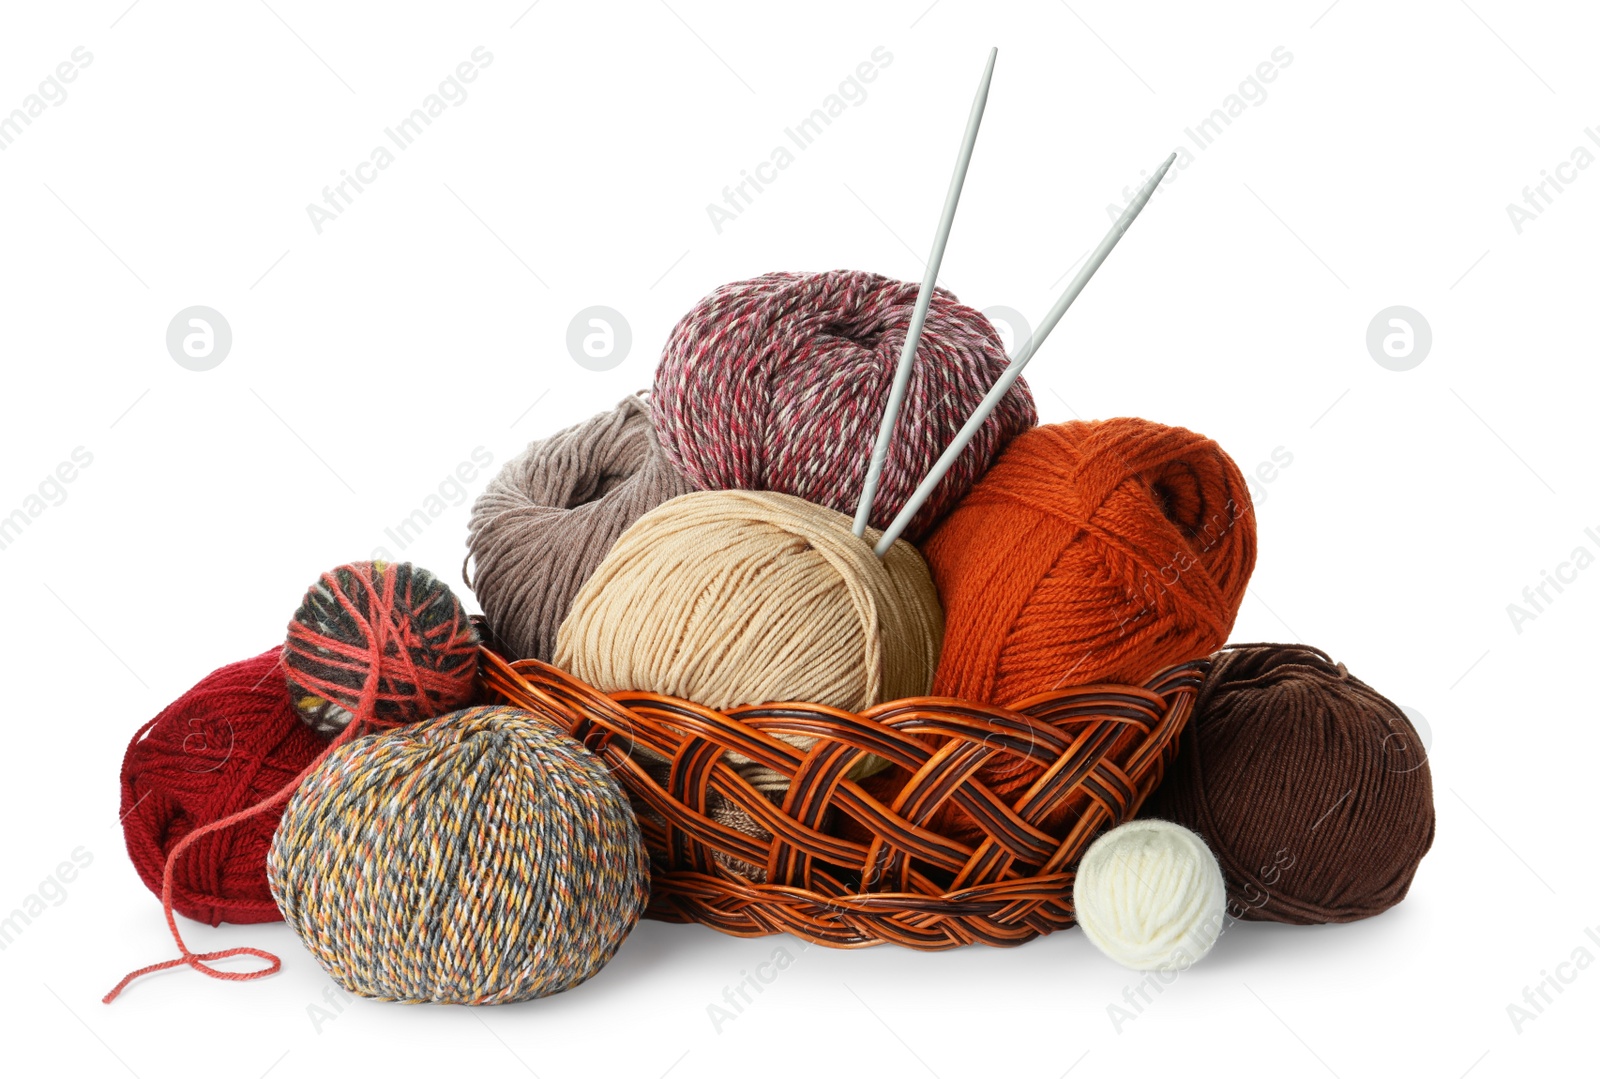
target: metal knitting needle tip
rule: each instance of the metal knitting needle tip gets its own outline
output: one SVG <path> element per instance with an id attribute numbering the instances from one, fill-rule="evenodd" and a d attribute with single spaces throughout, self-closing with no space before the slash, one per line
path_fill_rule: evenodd
<path id="1" fill-rule="evenodd" d="M 1168 157 L 1138 192 L 1030 337 L 1011 359 L 1008 365 L 875 545 L 875 552 L 881 558 L 899 537 L 949 469 L 1020 375 L 1027 364 L 1141 211 L 1176 158 L 1175 153 Z"/>
<path id="2" fill-rule="evenodd" d="M 916 352 L 982 118 L 997 57 L 997 48 L 991 48 L 971 109 L 929 258 L 912 315 L 874 447 L 853 524 L 853 534 L 862 536 L 869 522 L 871 510 L 888 453 L 890 442 L 908 385 Z"/>

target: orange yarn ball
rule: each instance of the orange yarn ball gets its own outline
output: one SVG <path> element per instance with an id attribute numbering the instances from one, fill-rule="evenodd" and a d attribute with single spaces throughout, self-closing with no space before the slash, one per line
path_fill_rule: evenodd
<path id="1" fill-rule="evenodd" d="M 1107 682 L 1139 685 L 1168 666 L 1209 654 L 1226 643 L 1256 558 L 1255 520 L 1246 482 L 1236 463 L 1213 441 L 1190 431 L 1133 417 L 1036 427 L 1015 439 L 923 547 L 946 612 L 946 629 L 933 693 L 1006 706 L 1054 689 Z M 998 753 L 980 769 L 979 778 L 1001 797 L 1018 795 L 1042 774 L 1039 764 Z M 931 826 L 967 842 L 978 834 L 964 813 L 948 804 Z M 902 772 L 882 780 L 897 790 L 906 778 Z"/>
<path id="2" fill-rule="evenodd" d="M 1003 705 L 1059 687 L 1108 682 L 1139 684 L 1167 666 L 1211 653 L 1227 641 L 1256 558 L 1255 520 L 1246 482 L 1233 460 L 1213 441 L 1188 430 L 1132 417 L 1036 427 L 1017 438 L 923 547 L 946 610 L 947 625 L 934 693 Z"/>

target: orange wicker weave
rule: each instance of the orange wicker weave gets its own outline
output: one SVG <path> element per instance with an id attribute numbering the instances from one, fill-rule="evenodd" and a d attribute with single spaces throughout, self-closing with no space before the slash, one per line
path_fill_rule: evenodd
<path id="1" fill-rule="evenodd" d="M 633 801 L 653 861 L 648 917 L 675 922 L 694 921 L 740 937 L 786 932 L 831 947 L 857 947 L 889 942 L 925 951 L 970 944 L 1015 945 L 1073 924 L 1072 883 L 1076 861 L 1101 829 L 1131 819 L 1170 762 L 1209 660 L 1172 666 L 1144 686 L 1100 685 L 1043 693 L 1006 708 L 932 697 L 885 702 L 858 715 L 825 706 L 790 702 L 735 708 L 724 714 L 680 699 L 642 692 L 604 694 L 540 660 L 508 661 L 484 648 L 480 676 L 483 699 L 546 714 L 600 755 Z M 980 767 L 997 752 L 1047 765 L 1038 782 L 1005 800 L 975 778 Z M 882 757 L 911 777 L 890 807 L 880 803 L 845 775 L 867 753 Z M 924 826 L 945 800 L 955 800 L 982 828 L 986 838 L 975 848 Z M 723 756 L 730 749 L 791 779 L 781 806 L 747 784 Z M 719 823 L 711 803 L 736 806 L 771 834 L 761 839 Z M 1063 802 L 1071 808 L 1054 834 L 1033 826 Z M 765 867 L 765 881 L 758 883 L 727 868 L 734 861 Z M 808 751 L 773 736 L 779 733 L 815 737 Z M 651 774 L 640 762 L 653 756 L 665 762 Z M 842 839 L 843 830 L 871 840 Z M 840 828 L 846 816 L 858 827 Z"/>

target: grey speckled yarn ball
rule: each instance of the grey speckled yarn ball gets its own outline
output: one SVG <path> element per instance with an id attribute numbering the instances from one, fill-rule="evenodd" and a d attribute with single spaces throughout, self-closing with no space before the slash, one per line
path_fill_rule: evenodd
<path id="1" fill-rule="evenodd" d="M 286 808 L 267 858 L 272 897 L 305 946 L 338 984 L 356 995 L 412 1003 L 502 1004 L 554 994 L 583 982 L 607 963 L 643 913 L 649 893 L 648 855 L 628 801 L 601 761 L 557 727 L 527 712 L 507 707 L 477 707 L 355 740 L 333 751 L 297 790 Z"/>
<path id="2" fill-rule="evenodd" d="M 475 502 L 469 526 L 469 550 L 474 569 L 473 588 L 498 643 L 514 658 L 552 659 L 558 629 L 578 591 L 620 536 L 638 517 L 662 503 L 695 488 L 667 459 L 658 444 L 645 400 L 637 395 L 624 399 L 616 408 L 532 444 L 506 465 Z"/>

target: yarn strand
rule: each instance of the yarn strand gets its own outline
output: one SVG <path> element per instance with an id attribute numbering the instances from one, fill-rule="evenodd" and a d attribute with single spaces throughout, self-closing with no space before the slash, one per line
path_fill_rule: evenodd
<path id="1" fill-rule="evenodd" d="M 358 735 L 395 725 L 377 723 L 373 715 L 384 676 L 380 664 L 374 660 L 368 666 L 359 699 L 351 721 L 312 762 L 274 795 L 254 805 L 192 831 L 175 846 L 167 858 L 163 874 L 162 905 L 166 922 L 180 953 L 177 958 L 152 964 L 129 973 L 101 999 L 111 1005 L 131 983 L 148 974 L 185 965 L 210 977 L 225 981 L 248 981 L 272 975 L 281 969 L 281 958 L 267 951 L 245 946 L 204 953 L 193 953 L 183 940 L 173 907 L 174 870 L 184 852 L 203 836 L 219 832 L 287 800 L 311 772 L 333 751 Z M 358 620 L 375 657 L 383 656 L 391 623 L 384 617 L 363 618 L 353 603 L 346 609 Z M 248 971 L 220 970 L 207 964 L 238 955 L 250 955 L 267 961 L 267 967 Z M 394 603 L 395 575 L 383 574 L 382 592 L 373 610 L 391 609 Z"/>
<path id="2" fill-rule="evenodd" d="M 289 783 L 268 799 L 190 832 L 176 845 L 168 856 L 163 874 L 162 907 L 169 930 L 180 951 L 180 957 L 144 967 L 130 973 L 101 999 L 109 1005 L 134 981 L 147 974 L 185 965 L 211 977 L 229 981 L 245 981 L 267 976 L 281 970 L 281 959 L 271 953 L 251 947 L 238 947 L 210 953 L 194 953 L 189 950 L 177 925 L 172 898 L 175 868 L 183 853 L 201 837 L 221 831 L 287 800 L 302 782 L 331 751 L 349 740 L 358 725 L 353 721 L 321 754 Z M 259 970 L 242 972 L 218 970 L 205 964 L 211 961 L 246 954 L 267 960 L 270 966 Z M 377 666 L 368 675 L 372 696 L 376 697 Z M 363 690 L 364 699 L 369 691 Z"/>

